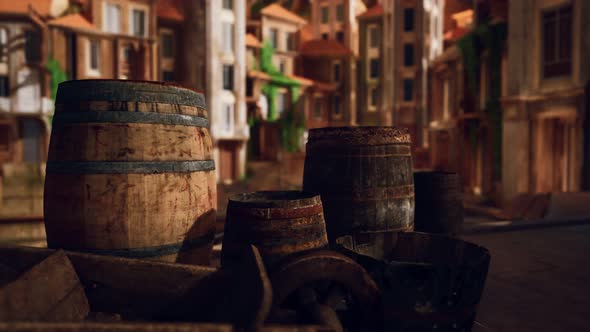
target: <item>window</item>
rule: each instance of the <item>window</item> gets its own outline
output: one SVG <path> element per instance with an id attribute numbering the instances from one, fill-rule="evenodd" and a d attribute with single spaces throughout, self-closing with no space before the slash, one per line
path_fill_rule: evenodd
<path id="1" fill-rule="evenodd" d="M 329 37 L 328 33 L 322 33 L 321 38 L 322 36 L 322 40 L 328 40 L 329 38 Z"/>
<path id="2" fill-rule="evenodd" d="M 133 30 L 132 32 L 133 36 L 140 37 L 144 37 L 146 34 L 146 15 L 144 10 L 134 9 L 132 11 L 132 26 Z"/>
<path id="3" fill-rule="evenodd" d="M 371 59 L 370 60 L 370 67 L 369 74 L 370 78 L 378 78 L 379 76 L 379 59 L 377 58 L 373 58 Z"/>
<path id="4" fill-rule="evenodd" d="M 324 6 L 322 7 L 321 8 L 321 23 L 326 24 L 324 23 L 328 23 L 329 19 L 329 8 L 328 6 Z"/>
<path id="5" fill-rule="evenodd" d="M 0 76 L 0 97 L 6 97 L 10 96 L 10 89 L 8 76 Z"/>
<path id="6" fill-rule="evenodd" d="M 404 47 L 404 66 L 413 66 L 414 64 L 414 49 L 412 44 L 405 44 Z"/>
<path id="7" fill-rule="evenodd" d="M 8 29 L 4 28 L 0 28 L 0 63 L 8 62 L 7 61 L 7 56 L 8 36 Z"/>
<path id="8" fill-rule="evenodd" d="M 116 33 L 120 33 L 120 21 L 121 23 L 120 15 L 120 8 L 118 5 L 110 4 L 106 3 L 104 8 L 103 15 L 103 29 L 105 32 Z"/>
<path id="9" fill-rule="evenodd" d="M 293 33 L 287 33 L 287 50 L 290 51 L 296 51 L 296 43 L 295 34 Z"/>
<path id="10" fill-rule="evenodd" d="M 414 27 L 414 9 L 412 8 L 405 8 L 404 11 L 404 31 L 413 31 Z"/>
<path id="11" fill-rule="evenodd" d="M 336 116 L 340 116 L 341 114 L 341 109 L 340 96 L 338 95 L 334 95 L 333 100 L 333 114 Z"/>
<path id="12" fill-rule="evenodd" d="M 41 61 L 41 56 L 40 51 L 41 41 L 40 34 L 36 31 L 30 30 L 25 31 L 25 56 L 27 63 L 35 63 Z"/>
<path id="13" fill-rule="evenodd" d="M 161 48 L 162 56 L 165 58 L 173 58 L 174 56 L 174 37 L 172 33 L 162 33 L 161 36 L 161 44 L 162 50 Z"/>
<path id="14" fill-rule="evenodd" d="M 368 28 L 369 39 L 369 47 L 372 48 L 377 48 L 379 45 L 379 40 L 378 29 L 376 26 L 372 26 Z"/>
<path id="15" fill-rule="evenodd" d="M 233 0 L 223 0 L 223 9 L 227 9 L 232 10 L 233 8 Z"/>
<path id="16" fill-rule="evenodd" d="M 163 81 L 168 82 L 174 82 L 175 80 L 175 76 L 173 71 L 163 71 L 162 76 Z"/>
<path id="17" fill-rule="evenodd" d="M 233 132 L 234 118 L 234 105 L 229 103 L 223 105 L 223 129 L 226 133 L 230 133 Z"/>
<path id="18" fill-rule="evenodd" d="M 88 54 L 89 60 L 88 64 L 89 72 L 92 73 L 98 73 L 100 68 L 100 45 L 98 41 L 96 40 L 90 40 L 88 44 L 89 45 Z"/>
<path id="19" fill-rule="evenodd" d="M 334 82 L 339 82 L 341 79 L 341 64 L 338 62 L 333 64 L 333 78 Z"/>
<path id="20" fill-rule="evenodd" d="M 370 91 L 370 104 L 371 108 L 375 108 L 377 106 L 378 102 L 378 91 L 377 87 L 373 87 Z"/>
<path id="21" fill-rule="evenodd" d="M 572 68 L 572 6 L 570 5 L 542 12 L 543 56 L 543 77 L 551 77 L 562 76 L 571 74 Z"/>
<path id="22" fill-rule="evenodd" d="M 344 15 L 343 10 L 343 6 L 344 5 L 340 4 L 336 6 L 336 19 L 338 22 L 342 22 L 343 20 Z"/>
<path id="23" fill-rule="evenodd" d="M 278 92 L 276 96 L 276 100 L 277 116 L 279 117 L 286 111 L 288 99 L 287 92 Z"/>
<path id="24" fill-rule="evenodd" d="M 344 33 L 343 31 L 340 31 L 336 32 L 336 40 L 341 43 L 345 42 L 344 41 Z"/>
<path id="25" fill-rule="evenodd" d="M 273 28 L 271 29 L 270 30 L 270 38 L 271 46 L 276 50 L 278 46 L 278 30 Z"/>
<path id="26" fill-rule="evenodd" d="M 223 65 L 223 89 L 226 90 L 233 90 L 234 86 L 234 77 L 233 66 L 231 65 Z"/>
<path id="27" fill-rule="evenodd" d="M 322 99 L 320 98 L 315 98 L 314 105 L 314 117 L 317 119 L 321 119 L 322 115 Z"/>
<path id="28" fill-rule="evenodd" d="M 413 99 L 413 80 L 411 79 L 404 79 L 403 82 L 403 100 L 406 101 L 412 101 Z"/>
<path id="29" fill-rule="evenodd" d="M 281 60 L 279 64 L 279 71 L 284 74 L 286 70 L 286 64 L 285 60 Z"/>
<path id="30" fill-rule="evenodd" d="M 227 53 L 228 53 L 232 52 L 234 43 L 234 24 L 225 22 L 223 24 L 223 51 Z M 274 44 L 273 47 L 275 47 Z"/>

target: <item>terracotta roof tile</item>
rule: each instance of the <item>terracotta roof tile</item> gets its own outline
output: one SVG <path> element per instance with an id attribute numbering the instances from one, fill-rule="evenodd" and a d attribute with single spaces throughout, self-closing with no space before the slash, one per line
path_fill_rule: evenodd
<path id="1" fill-rule="evenodd" d="M 248 33 L 245 37 L 245 43 L 247 47 L 261 48 L 261 44 L 257 37 L 252 34 Z"/>
<path id="2" fill-rule="evenodd" d="M 385 13 L 381 4 L 376 4 L 363 13 L 362 13 L 356 17 L 360 19 L 361 19 L 377 17 L 381 16 Z"/>
<path id="3" fill-rule="evenodd" d="M 96 27 L 80 14 L 76 13 L 77 14 L 71 14 L 60 17 L 49 21 L 48 24 L 54 26 L 87 31 L 96 32 L 100 31 Z"/>
<path id="4" fill-rule="evenodd" d="M 50 14 L 51 0 L 0 0 L 0 14 L 9 14 L 24 15 L 28 15 L 29 11 L 29 5 L 42 16 L 49 16 Z"/>
<path id="5" fill-rule="evenodd" d="M 310 86 L 314 84 L 314 81 L 310 79 L 304 77 L 293 75 L 287 75 L 288 77 L 297 81 L 301 84 L 305 86 Z"/>
<path id="6" fill-rule="evenodd" d="M 263 8 L 260 13 L 263 15 L 270 16 L 303 25 L 308 22 L 303 18 L 290 11 L 275 3 L 270 5 Z"/>
<path id="7" fill-rule="evenodd" d="M 327 40 L 317 39 L 306 42 L 301 45 L 300 51 L 301 55 L 306 56 L 330 56 L 335 57 L 348 56 L 353 54 L 350 49 L 335 40 L 331 39 Z"/>
<path id="8" fill-rule="evenodd" d="M 299 42 L 302 44 L 308 41 L 313 39 L 313 32 L 311 24 L 308 24 L 304 26 L 299 30 Z"/>
<path id="9" fill-rule="evenodd" d="M 158 0 L 156 9 L 158 17 L 159 18 L 174 21 L 184 21 L 184 15 L 182 12 L 182 6 L 181 0 Z"/>
<path id="10" fill-rule="evenodd" d="M 247 74 L 248 77 L 261 79 L 266 80 L 271 80 L 271 77 L 267 74 L 263 72 L 255 70 L 249 70 Z"/>

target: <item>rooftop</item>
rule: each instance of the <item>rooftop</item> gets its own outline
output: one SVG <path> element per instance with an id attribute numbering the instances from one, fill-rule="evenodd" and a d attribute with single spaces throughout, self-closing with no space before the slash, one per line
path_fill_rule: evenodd
<path id="1" fill-rule="evenodd" d="M 301 55 L 306 56 L 333 56 L 337 57 L 344 56 L 348 56 L 353 54 L 350 49 L 335 40 L 331 39 L 327 40 L 317 39 L 308 41 L 302 44 L 300 50 Z"/>
<path id="2" fill-rule="evenodd" d="M 158 18 L 164 19 L 166 20 L 175 21 L 179 22 L 184 20 L 184 14 L 182 13 L 181 4 L 182 4 L 180 0 L 158 0 L 156 9 L 157 11 Z"/>
<path id="3" fill-rule="evenodd" d="M 245 43 L 247 47 L 261 48 L 261 44 L 257 37 L 252 34 L 248 33 L 245 37 Z"/>
<path id="4" fill-rule="evenodd" d="M 48 24 L 54 26 L 72 29 L 93 32 L 98 32 L 98 29 L 83 16 L 81 14 L 75 13 L 76 14 L 71 14 L 60 17 L 49 21 Z"/>
<path id="5" fill-rule="evenodd" d="M 362 19 L 372 18 L 377 17 L 383 16 L 384 12 L 383 8 L 381 4 L 377 4 L 375 5 L 364 12 L 357 16 L 357 18 Z"/>
<path id="6" fill-rule="evenodd" d="M 308 22 L 303 18 L 275 3 L 270 5 L 263 8 L 260 13 L 264 15 L 276 18 L 295 23 L 303 25 Z"/>

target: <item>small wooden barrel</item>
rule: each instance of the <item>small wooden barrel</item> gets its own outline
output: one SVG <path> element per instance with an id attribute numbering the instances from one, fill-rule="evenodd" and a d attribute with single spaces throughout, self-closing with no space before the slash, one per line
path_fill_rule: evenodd
<path id="1" fill-rule="evenodd" d="M 413 229 L 414 206 L 414 195 L 410 138 L 407 130 L 393 127 L 336 127 L 314 129 L 310 130 L 306 151 L 306 157 L 304 169 L 303 190 L 320 194 L 325 212 L 328 235 L 331 243 L 341 235 L 357 233 L 377 233 L 393 231 L 407 231 Z"/>
<path id="2" fill-rule="evenodd" d="M 216 180 L 204 96 L 200 93 L 176 86 L 154 82 L 106 80 L 82 80 L 61 83 L 58 90 L 46 172 L 44 214 L 48 246 L 100 254 L 198 264 L 208 264 L 213 240 L 216 205 Z"/>
<path id="3" fill-rule="evenodd" d="M 436 171 L 434 172 L 418 172 L 414 173 L 415 196 L 415 230 L 421 232 L 448 234 L 453 235 L 460 231 L 463 221 L 463 206 L 460 180 L 457 173 Z"/>
<path id="4" fill-rule="evenodd" d="M 381 247 L 368 250 L 347 244 L 336 249 L 354 259 L 367 270 L 381 290 L 384 322 L 386 331 L 471 331 L 484 288 L 490 262 L 490 253 L 486 248 L 464 241 L 446 236 L 414 232 L 386 233 L 385 250 L 383 254 L 365 255 L 370 252 L 379 253 L 383 251 Z M 342 244 L 350 241 L 341 238 L 337 241 Z"/>
<path id="5" fill-rule="evenodd" d="M 232 265 L 235 261 L 238 253 L 244 245 L 251 244 L 257 247 L 267 267 L 271 268 L 278 262 L 290 254 L 326 247 L 328 243 L 321 200 L 318 195 L 295 191 L 261 191 L 235 195 L 229 199 L 221 257 L 222 266 Z"/>

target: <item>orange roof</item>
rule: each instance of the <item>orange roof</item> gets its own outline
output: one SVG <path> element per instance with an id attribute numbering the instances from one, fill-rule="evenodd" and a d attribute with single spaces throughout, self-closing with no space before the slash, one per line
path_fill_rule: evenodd
<path id="1" fill-rule="evenodd" d="M 271 80 L 271 77 L 267 74 L 263 72 L 255 70 L 249 70 L 247 74 L 248 77 L 261 79 L 264 80 Z"/>
<path id="2" fill-rule="evenodd" d="M 42 16 L 49 16 L 51 4 L 51 0 L 0 0 L 0 14 L 7 14 L 28 15 L 29 11 L 29 5 Z"/>
<path id="3" fill-rule="evenodd" d="M 75 14 L 71 14 L 60 17 L 49 21 L 48 24 L 54 26 L 73 29 L 80 30 L 84 30 L 94 32 L 98 32 L 98 29 L 84 17 L 80 14 L 76 13 Z"/>
<path id="4" fill-rule="evenodd" d="M 311 24 L 306 24 L 306 25 L 302 27 L 299 31 L 299 43 L 304 43 L 308 41 L 313 39 L 313 32 Z"/>
<path id="5" fill-rule="evenodd" d="M 466 34 L 470 32 L 470 29 L 465 28 L 461 27 L 457 27 L 444 33 L 444 40 L 449 41 L 454 41 L 459 39 L 466 35 Z"/>
<path id="6" fill-rule="evenodd" d="M 159 18 L 174 21 L 184 21 L 184 15 L 181 8 L 181 1 L 177 0 L 158 0 L 156 9 L 158 17 Z"/>
<path id="7" fill-rule="evenodd" d="M 303 18 L 290 11 L 275 3 L 270 5 L 263 8 L 260 12 L 263 15 L 270 16 L 303 25 L 308 22 Z"/>
<path id="8" fill-rule="evenodd" d="M 361 19 L 377 17 L 381 16 L 385 13 L 381 4 L 377 4 L 375 5 L 364 12 L 357 16 L 357 18 Z"/>
<path id="9" fill-rule="evenodd" d="M 304 77 L 293 75 L 287 75 L 288 77 L 297 81 L 301 84 L 305 86 L 310 86 L 314 84 L 314 81 Z"/>
<path id="10" fill-rule="evenodd" d="M 252 34 L 248 33 L 245 37 L 245 43 L 247 47 L 261 48 L 261 44 L 257 37 Z"/>
<path id="11" fill-rule="evenodd" d="M 307 42 L 303 44 L 300 49 L 300 53 L 304 56 L 347 56 L 352 55 L 351 50 L 337 41 L 332 39 L 327 40 L 315 39 Z"/>
<path id="12" fill-rule="evenodd" d="M 318 90 L 321 91 L 328 92 L 332 92 L 336 90 L 338 86 L 338 84 L 334 83 L 329 83 L 318 81 L 314 81 L 314 83 L 313 87 Z"/>

